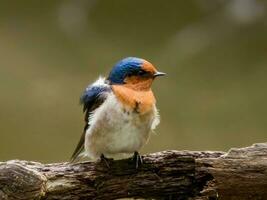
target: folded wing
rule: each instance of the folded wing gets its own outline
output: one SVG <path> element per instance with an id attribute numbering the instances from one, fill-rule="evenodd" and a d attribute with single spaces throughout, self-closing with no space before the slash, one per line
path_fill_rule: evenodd
<path id="1" fill-rule="evenodd" d="M 105 83 L 105 79 L 100 77 L 96 82 L 91 85 L 88 86 L 82 95 L 80 99 L 81 104 L 83 104 L 83 110 L 85 114 L 85 126 L 83 132 L 83 133 L 77 146 L 71 158 L 71 162 L 74 162 L 84 150 L 84 146 L 85 136 L 86 132 L 90 125 L 89 124 L 90 116 L 94 110 L 98 108 L 104 102 L 107 97 L 108 93 L 110 93 L 111 89 L 109 84 Z"/>

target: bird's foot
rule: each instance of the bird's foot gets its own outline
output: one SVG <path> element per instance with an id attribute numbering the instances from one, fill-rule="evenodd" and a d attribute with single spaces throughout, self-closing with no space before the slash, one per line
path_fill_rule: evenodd
<path id="1" fill-rule="evenodd" d="M 143 164 L 143 160 L 141 155 L 136 151 L 135 151 L 133 156 L 132 159 L 133 160 L 135 164 L 135 168 L 137 169 Z"/>
<path id="2" fill-rule="evenodd" d="M 108 168 L 110 168 L 110 166 L 108 158 L 105 157 L 104 154 L 101 154 L 100 158 L 102 163 L 103 161 L 107 167 Z"/>

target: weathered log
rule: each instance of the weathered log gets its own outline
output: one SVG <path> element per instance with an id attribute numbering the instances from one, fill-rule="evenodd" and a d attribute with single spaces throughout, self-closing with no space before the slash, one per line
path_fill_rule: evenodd
<path id="1" fill-rule="evenodd" d="M 0 163 L 0 199 L 18 199 L 22 200 L 27 199 L 43 199 L 47 200 L 58 199 L 69 199 L 73 200 L 80 199 L 108 199 L 131 198 L 156 199 L 173 199 L 208 200 L 219 199 L 236 200 L 267 199 L 267 142 L 249 147 L 237 149 L 231 149 L 228 153 L 204 151 L 205 152 L 187 151 L 164 151 L 143 156 L 144 164 L 139 168 L 135 170 L 135 165 L 131 159 L 114 161 L 110 160 L 110 169 L 102 162 L 86 162 L 74 164 L 68 163 L 43 164 L 35 162 L 13 160 Z"/>

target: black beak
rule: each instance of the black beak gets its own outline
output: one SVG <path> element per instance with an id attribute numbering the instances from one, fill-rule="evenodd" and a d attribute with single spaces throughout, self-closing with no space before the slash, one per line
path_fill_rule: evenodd
<path id="1" fill-rule="evenodd" d="M 160 72 L 156 72 L 154 75 L 154 77 L 162 76 L 166 75 L 166 73 Z"/>

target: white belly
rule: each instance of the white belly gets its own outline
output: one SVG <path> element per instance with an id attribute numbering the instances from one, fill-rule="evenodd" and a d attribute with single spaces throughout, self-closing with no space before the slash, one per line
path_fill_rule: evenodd
<path id="1" fill-rule="evenodd" d="M 130 154 L 135 151 L 139 151 L 142 147 L 147 141 L 149 137 L 151 130 L 159 123 L 159 119 L 157 111 L 155 106 L 151 111 L 143 115 L 122 106 L 113 94 L 110 94 L 107 99 L 93 114 L 90 120 L 90 128 L 87 130 L 85 138 L 85 152 L 89 157 L 94 158 L 98 158 L 102 154 L 108 157 L 114 157 L 121 156 L 124 154 Z"/>

